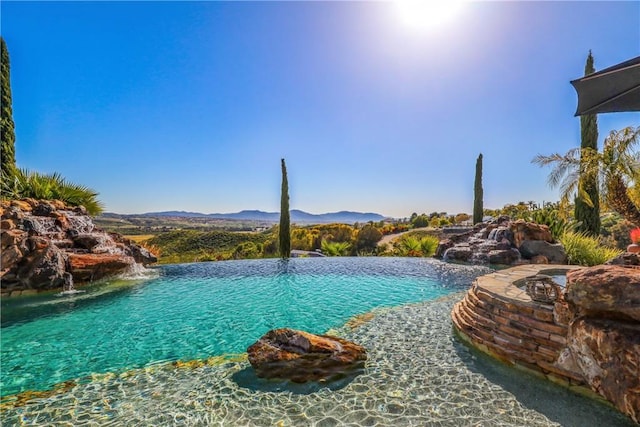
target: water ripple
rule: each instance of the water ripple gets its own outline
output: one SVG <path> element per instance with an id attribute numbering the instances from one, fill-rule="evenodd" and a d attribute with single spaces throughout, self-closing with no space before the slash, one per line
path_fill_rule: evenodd
<path id="1" fill-rule="evenodd" d="M 467 287 L 475 277 L 488 271 L 485 267 L 458 266 L 425 259 L 389 258 L 339 258 L 242 261 L 173 265 L 155 269 L 158 278 L 113 288 L 109 293 L 102 287 L 87 288 L 86 293 L 62 299 L 51 296 L 31 299 L 10 299 L 2 302 L 1 367 L 3 374 L 0 380 L 2 396 L 28 390 L 45 390 L 63 381 L 96 373 L 119 372 L 165 360 L 188 360 L 228 353 L 240 353 L 271 328 L 290 327 L 320 333 L 344 323 L 352 316 L 379 307 L 429 300 Z"/>
<path id="2" fill-rule="evenodd" d="M 629 419 L 607 407 L 552 384 L 511 369 L 470 350 L 453 338 L 449 315 L 452 305 L 461 295 L 452 297 L 378 311 L 374 319 L 355 329 L 344 327 L 335 332 L 366 346 L 369 356 L 364 372 L 337 387 L 316 384 L 294 385 L 284 381 L 262 380 L 252 375 L 248 362 L 226 362 L 177 368 L 171 364 L 158 365 L 118 375 L 103 376 L 75 386 L 66 393 L 31 401 L 27 405 L 5 411 L 2 415 L 4 425 L 37 425 L 66 422 L 72 425 L 298 426 L 570 426 L 602 425 L 611 426 L 634 426 Z"/>

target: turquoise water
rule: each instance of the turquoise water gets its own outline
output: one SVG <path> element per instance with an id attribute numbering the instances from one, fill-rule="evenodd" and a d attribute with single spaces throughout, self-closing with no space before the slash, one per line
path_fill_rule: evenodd
<path id="1" fill-rule="evenodd" d="M 458 266 L 425 259 L 381 258 L 325 258 L 321 259 L 263 260 L 173 265 L 154 269 L 158 277 L 108 292 L 99 287 L 88 289 L 86 293 L 64 298 L 53 296 L 3 300 L 2 305 L 1 391 L 4 396 L 27 390 L 45 390 L 62 381 L 84 377 L 93 373 L 119 372 L 160 362 L 195 359 L 230 353 L 241 353 L 270 328 L 293 327 L 320 334 L 340 325 L 355 315 L 379 307 L 429 300 L 467 288 L 475 277 L 488 272 L 486 267 Z"/>

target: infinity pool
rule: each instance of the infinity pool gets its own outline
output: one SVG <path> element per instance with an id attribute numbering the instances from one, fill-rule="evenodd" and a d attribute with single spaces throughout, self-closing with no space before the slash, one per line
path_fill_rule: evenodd
<path id="1" fill-rule="evenodd" d="M 486 267 L 459 266 L 426 259 L 386 258 L 327 258 L 309 259 L 239 261 L 166 266 L 153 270 L 157 277 L 125 286 L 102 285 L 70 297 L 43 296 L 2 301 L 2 425 L 66 422 L 75 425 L 211 425 L 371 425 L 426 424 L 531 425 L 584 425 L 584 421 L 603 420 L 609 425 L 625 425 L 626 419 L 608 408 L 554 386 L 525 378 L 473 354 L 453 338 L 449 313 L 455 297 L 441 298 L 466 289 L 476 276 L 490 272 Z M 270 328 L 289 327 L 320 333 L 332 332 L 364 345 L 370 354 L 364 374 L 335 384 L 295 386 L 284 382 L 258 380 L 245 360 L 214 357 L 241 353 Z M 343 325 L 353 316 L 374 310 L 374 319 L 355 329 Z M 68 384 L 61 392 L 36 394 L 16 405 L 16 395 L 57 388 L 64 382 Z M 570 405 L 576 424 L 566 424 L 564 406 Z M 197 359 L 206 363 L 170 363 Z"/>

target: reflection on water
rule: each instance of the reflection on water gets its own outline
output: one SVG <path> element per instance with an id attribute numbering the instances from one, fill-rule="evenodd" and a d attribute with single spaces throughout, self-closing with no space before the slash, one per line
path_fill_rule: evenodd
<path id="1" fill-rule="evenodd" d="M 148 278 L 133 280 L 113 280 L 100 282 L 88 285 L 79 290 L 56 292 L 44 292 L 34 295 L 6 298 L 2 299 L 0 315 L 2 328 L 33 321 L 43 317 L 56 316 L 98 303 L 105 299 L 117 298 L 133 291 L 148 280 Z"/>
<path id="2" fill-rule="evenodd" d="M 296 383 L 286 380 L 258 378 L 252 366 L 249 366 L 234 373 L 231 378 L 239 387 L 255 391 L 278 393 L 286 393 L 307 395 L 318 392 L 324 389 L 335 391 L 342 389 L 349 385 L 356 377 L 365 371 L 362 369 L 355 369 L 343 375 L 332 377 L 330 381 L 300 383 Z"/>

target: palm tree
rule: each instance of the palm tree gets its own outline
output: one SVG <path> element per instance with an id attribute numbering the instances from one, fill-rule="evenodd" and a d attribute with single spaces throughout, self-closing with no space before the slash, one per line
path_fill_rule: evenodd
<path id="1" fill-rule="evenodd" d="M 612 209 L 634 224 L 640 227 L 640 206 L 634 202 L 634 195 L 639 192 L 640 182 L 640 153 L 633 150 L 640 138 L 640 128 L 628 127 L 618 131 L 613 130 L 605 140 L 602 154 L 592 148 L 573 148 L 563 155 L 555 153 L 549 156 L 537 155 L 532 162 L 541 166 L 554 165 L 548 179 L 551 187 L 560 187 L 562 201 L 568 201 L 576 192 L 589 206 L 594 204 L 581 184 L 580 176 L 600 177 L 600 191 L 605 203 Z"/>

